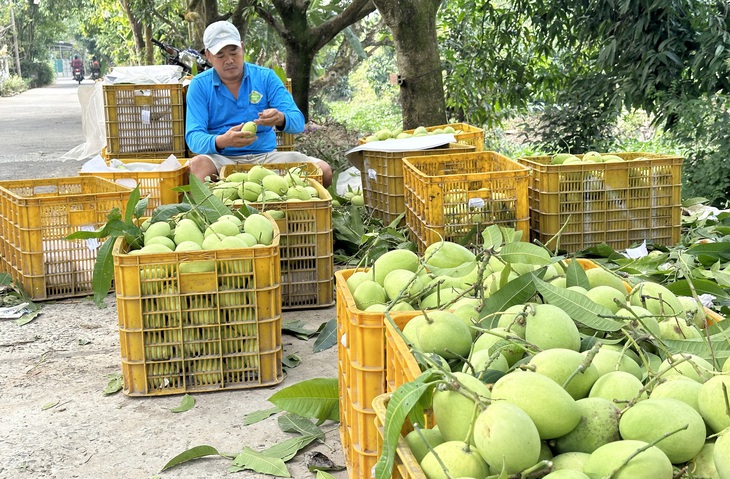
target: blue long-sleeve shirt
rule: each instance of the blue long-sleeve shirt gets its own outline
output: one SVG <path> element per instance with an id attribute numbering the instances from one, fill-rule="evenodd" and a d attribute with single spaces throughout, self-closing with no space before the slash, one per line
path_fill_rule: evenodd
<path id="1" fill-rule="evenodd" d="M 235 156 L 267 153 L 276 149 L 276 136 L 274 127 L 258 126 L 257 140 L 250 145 L 242 148 L 227 147 L 219 151 L 215 145 L 216 136 L 224 133 L 232 127 L 258 118 L 258 113 L 269 108 L 275 108 L 285 115 L 286 121 L 282 131 L 293 134 L 302 132 L 304 128 L 304 117 L 282 82 L 273 70 L 250 63 L 245 63 L 244 74 L 237 101 L 212 68 L 196 75 L 189 84 L 186 99 L 186 141 L 190 150 L 196 154 L 221 154 L 225 156 Z"/>

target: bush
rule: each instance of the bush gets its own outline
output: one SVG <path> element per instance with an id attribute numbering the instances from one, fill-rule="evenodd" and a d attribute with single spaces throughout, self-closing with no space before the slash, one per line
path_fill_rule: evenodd
<path id="1" fill-rule="evenodd" d="M 27 90 L 29 87 L 29 82 L 16 75 L 12 75 L 0 83 L 0 96 L 12 96 Z"/>
<path id="2" fill-rule="evenodd" d="M 26 60 L 21 63 L 21 70 L 25 78 L 29 79 L 30 87 L 35 88 L 51 84 L 55 81 L 55 70 L 50 62 L 30 61 Z"/>
<path id="3" fill-rule="evenodd" d="M 724 95 L 715 95 L 706 98 L 682 103 L 681 108 L 677 108 L 679 118 L 668 133 L 685 148 L 685 160 L 683 170 L 683 198 L 700 197 L 708 198 L 714 206 L 724 208 L 730 206 L 730 161 L 728 157 L 730 146 L 730 98 Z"/>
<path id="4" fill-rule="evenodd" d="M 295 150 L 327 162 L 332 167 L 333 171 L 344 171 L 351 166 L 345 156 L 345 152 L 358 144 L 359 133 L 331 119 L 325 119 L 318 123 L 311 122 L 307 125 L 304 132 L 295 137 Z"/>

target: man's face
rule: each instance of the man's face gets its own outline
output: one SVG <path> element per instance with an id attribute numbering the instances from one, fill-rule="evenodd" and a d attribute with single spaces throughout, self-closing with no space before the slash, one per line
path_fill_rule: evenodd
<path id="1" fill-rule="evenodd" d="M 243 75 L 244 58 L 242 44 L 240 46 L 232 45 L 227 45 L 214 55 L 206 50 L 206 57 L 223 81 L 239 80 Z"/>

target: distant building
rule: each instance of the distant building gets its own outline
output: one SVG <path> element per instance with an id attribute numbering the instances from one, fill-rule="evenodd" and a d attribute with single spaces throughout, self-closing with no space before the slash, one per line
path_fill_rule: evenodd
<path id="1" fill-rule="evenodd" d="M 55 71 L 58 77 L 70 77 L 71 75 L 70 62 L 75 52 L 74 44 L 67 42 L 57 42 L 49 47 L 49 55 L 54 64 Z"/>

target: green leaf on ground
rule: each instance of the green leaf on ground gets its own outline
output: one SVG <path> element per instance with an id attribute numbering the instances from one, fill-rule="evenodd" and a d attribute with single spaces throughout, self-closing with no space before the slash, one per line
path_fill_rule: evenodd
<path id="1" fill-rule="evenodd" d="M 318 334 L 318 331 L 305 328 L 305 323 L 300 320 L 295 320 L 293 321 L 289 321 L 282 323 L 282 334 L 290 334 L 295 336 L 302 340 L 306 340 Z"/>
<path id="2" fill-rule="evenodd" d="M 263 410 L 255 411 L 244 416 L 243 425 L 251 425 L 261 421 L 281 411 L 281 409 L 277 407 L 267 409 Z"/>
<path id="3" fill-rule="evenodd" d="M 334 476 L 328 473 L 318 469 L 317 472 L 315 479 L 336 479 Z"/>
<path id="4" fill-rule="evenodd" d="M 283 460 L 279 458 L 265 455 L 264 453 L 255 451 L 248 447 L 245 447 L 242 452 L 237 455 L 232 466 L 227 470 L 230 472 L 237 472 L 245 470 L 252 470 L 259 473 L 272 475 L 278 477 L 291 477 L 291 476 Z"/>
<path id="5" fill-rule="evenodd" d="M 109 395 L 114 394 L 121 390 L 123 386 L 123 377 L 121 373 L 116 373 L 107 375 L 108 382 L 103 391 L 104 395 Z"/>
<path id="6" fill-rule="evenodd" d="M 315 418 L 321 421 L 328 420 L 339 421 L 339 403 L 338 378 L 315 378 L 305 380 L 282 389 L 271 396 L 268 401 L 286 411 L 295 413 L 308 418 Z"/>
<path id="7" fill-rule="evenodd" d="M 46 410 L 54 407 L 60 403 L 60 400 L 56 400 L 45 404 L 41 407 L 41 410 Z"/>
<path id="8" fill-rule="evenodd" d="M 299 451 L 313 442 L 318 437 L 309 435 L 287 439 L 268 448 L 260 453 L 269 457 L 278 458 L 286 462 L 295 456 Z"/>
<path id="9" fill-rule="evenodd" d="M 337 343 L 337 318 L 333 318 L 323 324 L 324 325 L 315 341 L 313 348 L 314 353 L 324 351 L 336 345 Z"/>
<path id="10" fill-rule="evenodd" d="M 220 454 L 216 449 L 211 446 L 205 445 L 200 445 L 187 450 L 179 454 L 172 459 L 159 471 L 162 472 L 183 463 L 200 458 L 213 455 L 217 455 L 220 456 Z"/>
<path id="11" fill-rule="evenodd" d="M 283 432 L 297 432 L 305 436 L 311 435 L 316 437 L 317 439 L 324 440 L 325 436 L 324 432 L 320 429 L 309 419 L 293 413 L 288 413 L 278 417 L 278 425 Z"/>
<path id="12" fill-rule="evenodd" d="M 195 400 L 191 395 L 185 394 L 182 399 L 180 405 L 169 410 L 174 413 L 179 413 L 187 411 L 193 408 L 195 404 Z"/>
<path id="13" fill-rule="evenodd" d="M 296 367 L 300 365 L 301 363 L 301 358 L 295 354 L 291 354 L 282 358 L 282 362 L 283 366 L 291 369 Z"/>

